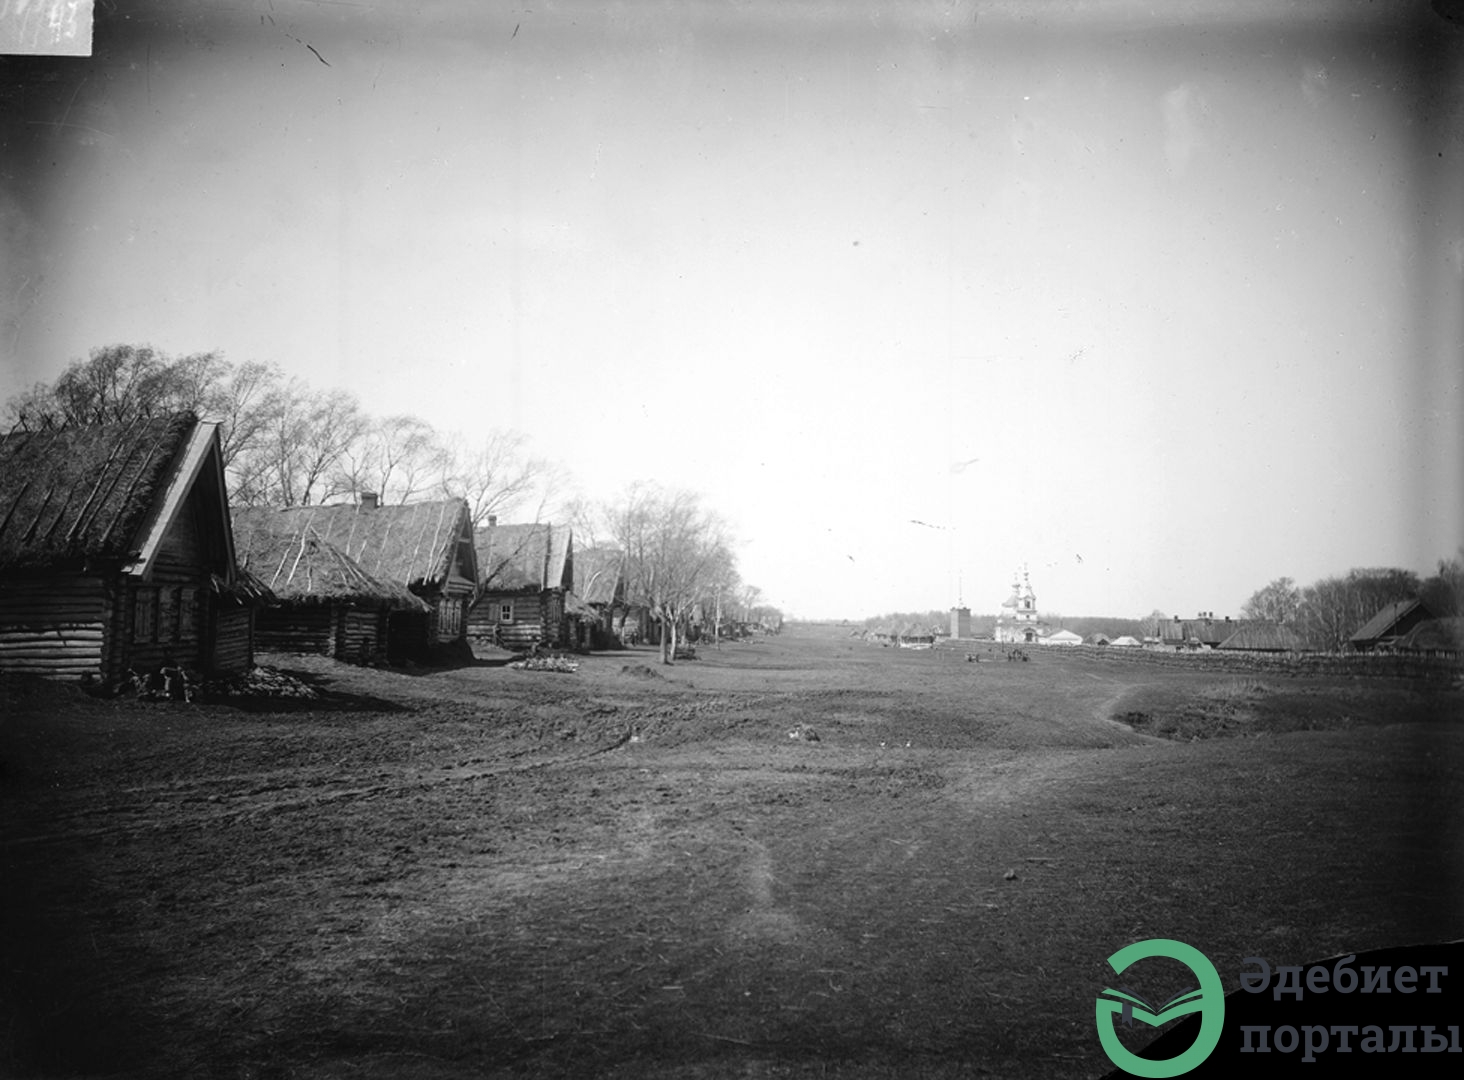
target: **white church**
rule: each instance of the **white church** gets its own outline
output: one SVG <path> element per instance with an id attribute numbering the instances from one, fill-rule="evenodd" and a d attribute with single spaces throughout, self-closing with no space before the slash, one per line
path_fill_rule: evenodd
<path id="1" fill-rule="evenodd" d="M 1011 644 L 1035 644 L 1045 635 L 1046 627 L 1040 622 L 1036 600 L 1027 572 L 1023 568 L 1019 577 L 1014 573 L 1011 595 L 1003 602 L 997 618 L 994 635 L 995 642 Z"/>

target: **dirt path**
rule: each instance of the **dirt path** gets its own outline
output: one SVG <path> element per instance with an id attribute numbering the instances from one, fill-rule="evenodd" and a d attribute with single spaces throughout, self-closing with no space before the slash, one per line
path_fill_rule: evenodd
<path id="1" fill-rule="evenodd" d="M 1245 701 L 1257 724 L 1325 720 L 1332 726 L 1277 736 L 1181 742 L 1137 734 L 1108 718 L 1136 702 L 1152 711 L 1194 701 L 1230 708 L 1236 695 L 1209 675 L 1105 669 L 1078 656 L 970 665 L 954 654 L 880 651 L 820 636 L 733 648 L 646 679 L 622 671 L 637 657 L 591 657 L 575 676 L 532 676 L 488 666 L 412 676 L 299 661 L 300 672 L 343 694 L 338 710 L 188 709 L 12 693 L 0 724 L 0 876 L 10 972 L 0 1070 L 48 1074 L 300 1076 L 1087 1076 L 1106 1068 L 1091 1031 L 1091 996 L 1110 951 L 1142 936 L 1189 940 L 1230 971 L 1257 952 L 1286 962 L 1423 935 L 1464 934 L 1464 768 L 1456 700 L 1394 688 L 1299 684 Z"/>

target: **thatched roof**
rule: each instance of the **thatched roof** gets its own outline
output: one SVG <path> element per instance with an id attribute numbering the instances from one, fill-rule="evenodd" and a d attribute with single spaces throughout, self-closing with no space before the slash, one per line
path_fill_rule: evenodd
<path id="1" fill-rule="evenodd" d="M 279 599 L 267 585 L 252 573 L 242 568 L 236 568 L 233 582 L 229 582 L 216 575 L 211 575 L 210 586 L 213 592 L 226 599 L 243 606 L 270 606 L 278 603 Z"/>
<path id="2" fill-rule="evenodd" d="M 256 514 L 275 515 L 268 531 L 302 541 L 307 538 L 326 542 L 355 563 L 362 572 L 379 582 L 410 586 L 438 586 L 445 585 L 461 540 L 470 535 L 469 512 L 465 500 L 451 499 L 413 504 L 369 506 L 346 504 L 271 509 L 250 508 L 234 510 L 235 524 Z M 471 577 L 474 568 L 464 564 L 465 575 Z"/>
<path id="3" fill-rule="evenodd" d="M 566 615 L 588 619 L 593 619 L 599 616 L 600 612 L 595 608 L 591 606 L 575 593 L 571 591 L 565 593 L 564 602 L 564 611 Z"/>
<path id="4" fill-rule="evenodd" d="M 1139 647 L 1142 643 L 1137 639 L 1130 635 L 1122 635 L 1110 641 L 1110 645 L 1118 647 Z"/>
<path id="5" fill-rule="evenodd" d="M 1161 621 L 1158 625 L 1158 635 L 1165 645 L 1182 645 L 1220 647 L 1221 643 L 1247 624 L 1243 621 L 1202 617 L 1188 620 L 1173 619 Z"/>
<path id="6" fill-rule="evenodd" d="M 574 578 L 574 590 L 587 604 L 609 604 L 613 602 L 622 583 L 623 552 L 613 548 L 592 548 L 574 552 L 573 560 Z"/>
<path id="7" fill-rule="evenodd" d="M 70 427 L 38 432 L 16 432 L 0 437 L 0 569 L 43 569 L 132 560 L 139 554 L 144 532 L 178 460 L 199 422 L 192 413 L 182 413 L 121 424 Z"/>
<path id="8" fill-rule="evenodd" d="M 492 592 L 542 590 L 557 588 L 573 588 L 572 576 L 566 577 L 572 562 L 571 530 L 565 526 L 538 523 L 494 525 L 476 529 L 475 543 L 482 589 Z"/>
<path id="9" fill-rule="evenodd" d="M 1295 631 L 1279 624 L 1259 622 L 1247 622 L 1219 644 L 1218 648 L 1228 650 L 1272 651 L 1299 652 L 1309 648 L 1308 643 Z"/>
<path id="10" fill-rule="evenodd" d="M 1396 645 L 1399 649 L 1426 652 L 1464 652 L 1464 617 L 1455 616 L 1425 620 L 1397 640 Z"/>
<path id="11" fill-rule="evenodd" d="M 427 605 L 400 582 L 377 579 L 333 544 L 315 534 L 313 528 L 288 518 L 283 512 L 266 508 L 251 508 L 234 512 L 236 553 L 241 570 L 257 578 L 279 601 L 289 604 L 320 604 L 341 603 L 408 611 L 427 611 Z"/>

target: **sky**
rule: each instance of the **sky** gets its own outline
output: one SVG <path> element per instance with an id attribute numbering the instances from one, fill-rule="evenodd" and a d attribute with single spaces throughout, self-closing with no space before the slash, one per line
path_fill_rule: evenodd
<path id="1" fill-rule="evenodd" d="M 781 3 L 400 3 L 157 0 L 97 9 L 92 57 L 0 59 L 0 400 L 57 374 L 95 346 L 121 342 L 273 362 L 320 387 L 347 386 L 372 414 L 414 413 L 445 431 L 518 430 L 568 471 L 583 496 L 609 500 L 638 479 L 696 491 L 731 524 L 742 575 L 789 615 L 822 619 L 965 606 L 994 613 L 1023 565 L 1044 611 L 1068 615 L 1237 614 L 1250 593 L 1283 574 L 1303 584 L 1362 565 L 1431 570 L 1464 543 L 1464 27 L 1453 3 Z"/>

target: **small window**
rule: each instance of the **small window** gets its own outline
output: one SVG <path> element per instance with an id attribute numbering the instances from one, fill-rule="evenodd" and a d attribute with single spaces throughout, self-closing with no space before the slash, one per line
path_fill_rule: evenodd
<path id="1" fill-rule="evenodd" d="M 134 629 L 133 634 L 134 641 L 138 643 L 151 643 L 157 640 L 159 590 L 155 588 L 138 588 L 135 595 Z"/>
<path id="2" fill-rule="evenodd" d="M 178 626 L 178 639 L 184 641 L 192 641 L 197 639 L 197 591 L 192 588 L 183 588 L 179 590 L 177 628 Z"/>
<path id="3" fill-rule="evenodd" d="M 158 628 L 156 640 L 160 642 L 173 642 L 178 640 L 178 634 L 180 607 L 180 589 L 176 587 L 169 587 L 158 590 Z"/>
<path id="4" fill-rule="evenodd" d="M 457 636 L 461 629 L 461 621 L 462 605 L 460 601 L 451 600 L 442 602 L 441 611 L 441 633 L 448 636 Z"/>
<path id="5" fill-rule="evenodd" d="M 499 617 L 498 621 L 502 623 L 511 623 L 514 621 L 513 616 L 513 606 L 512 602 L 504 602 L 499 605 Z"/>

